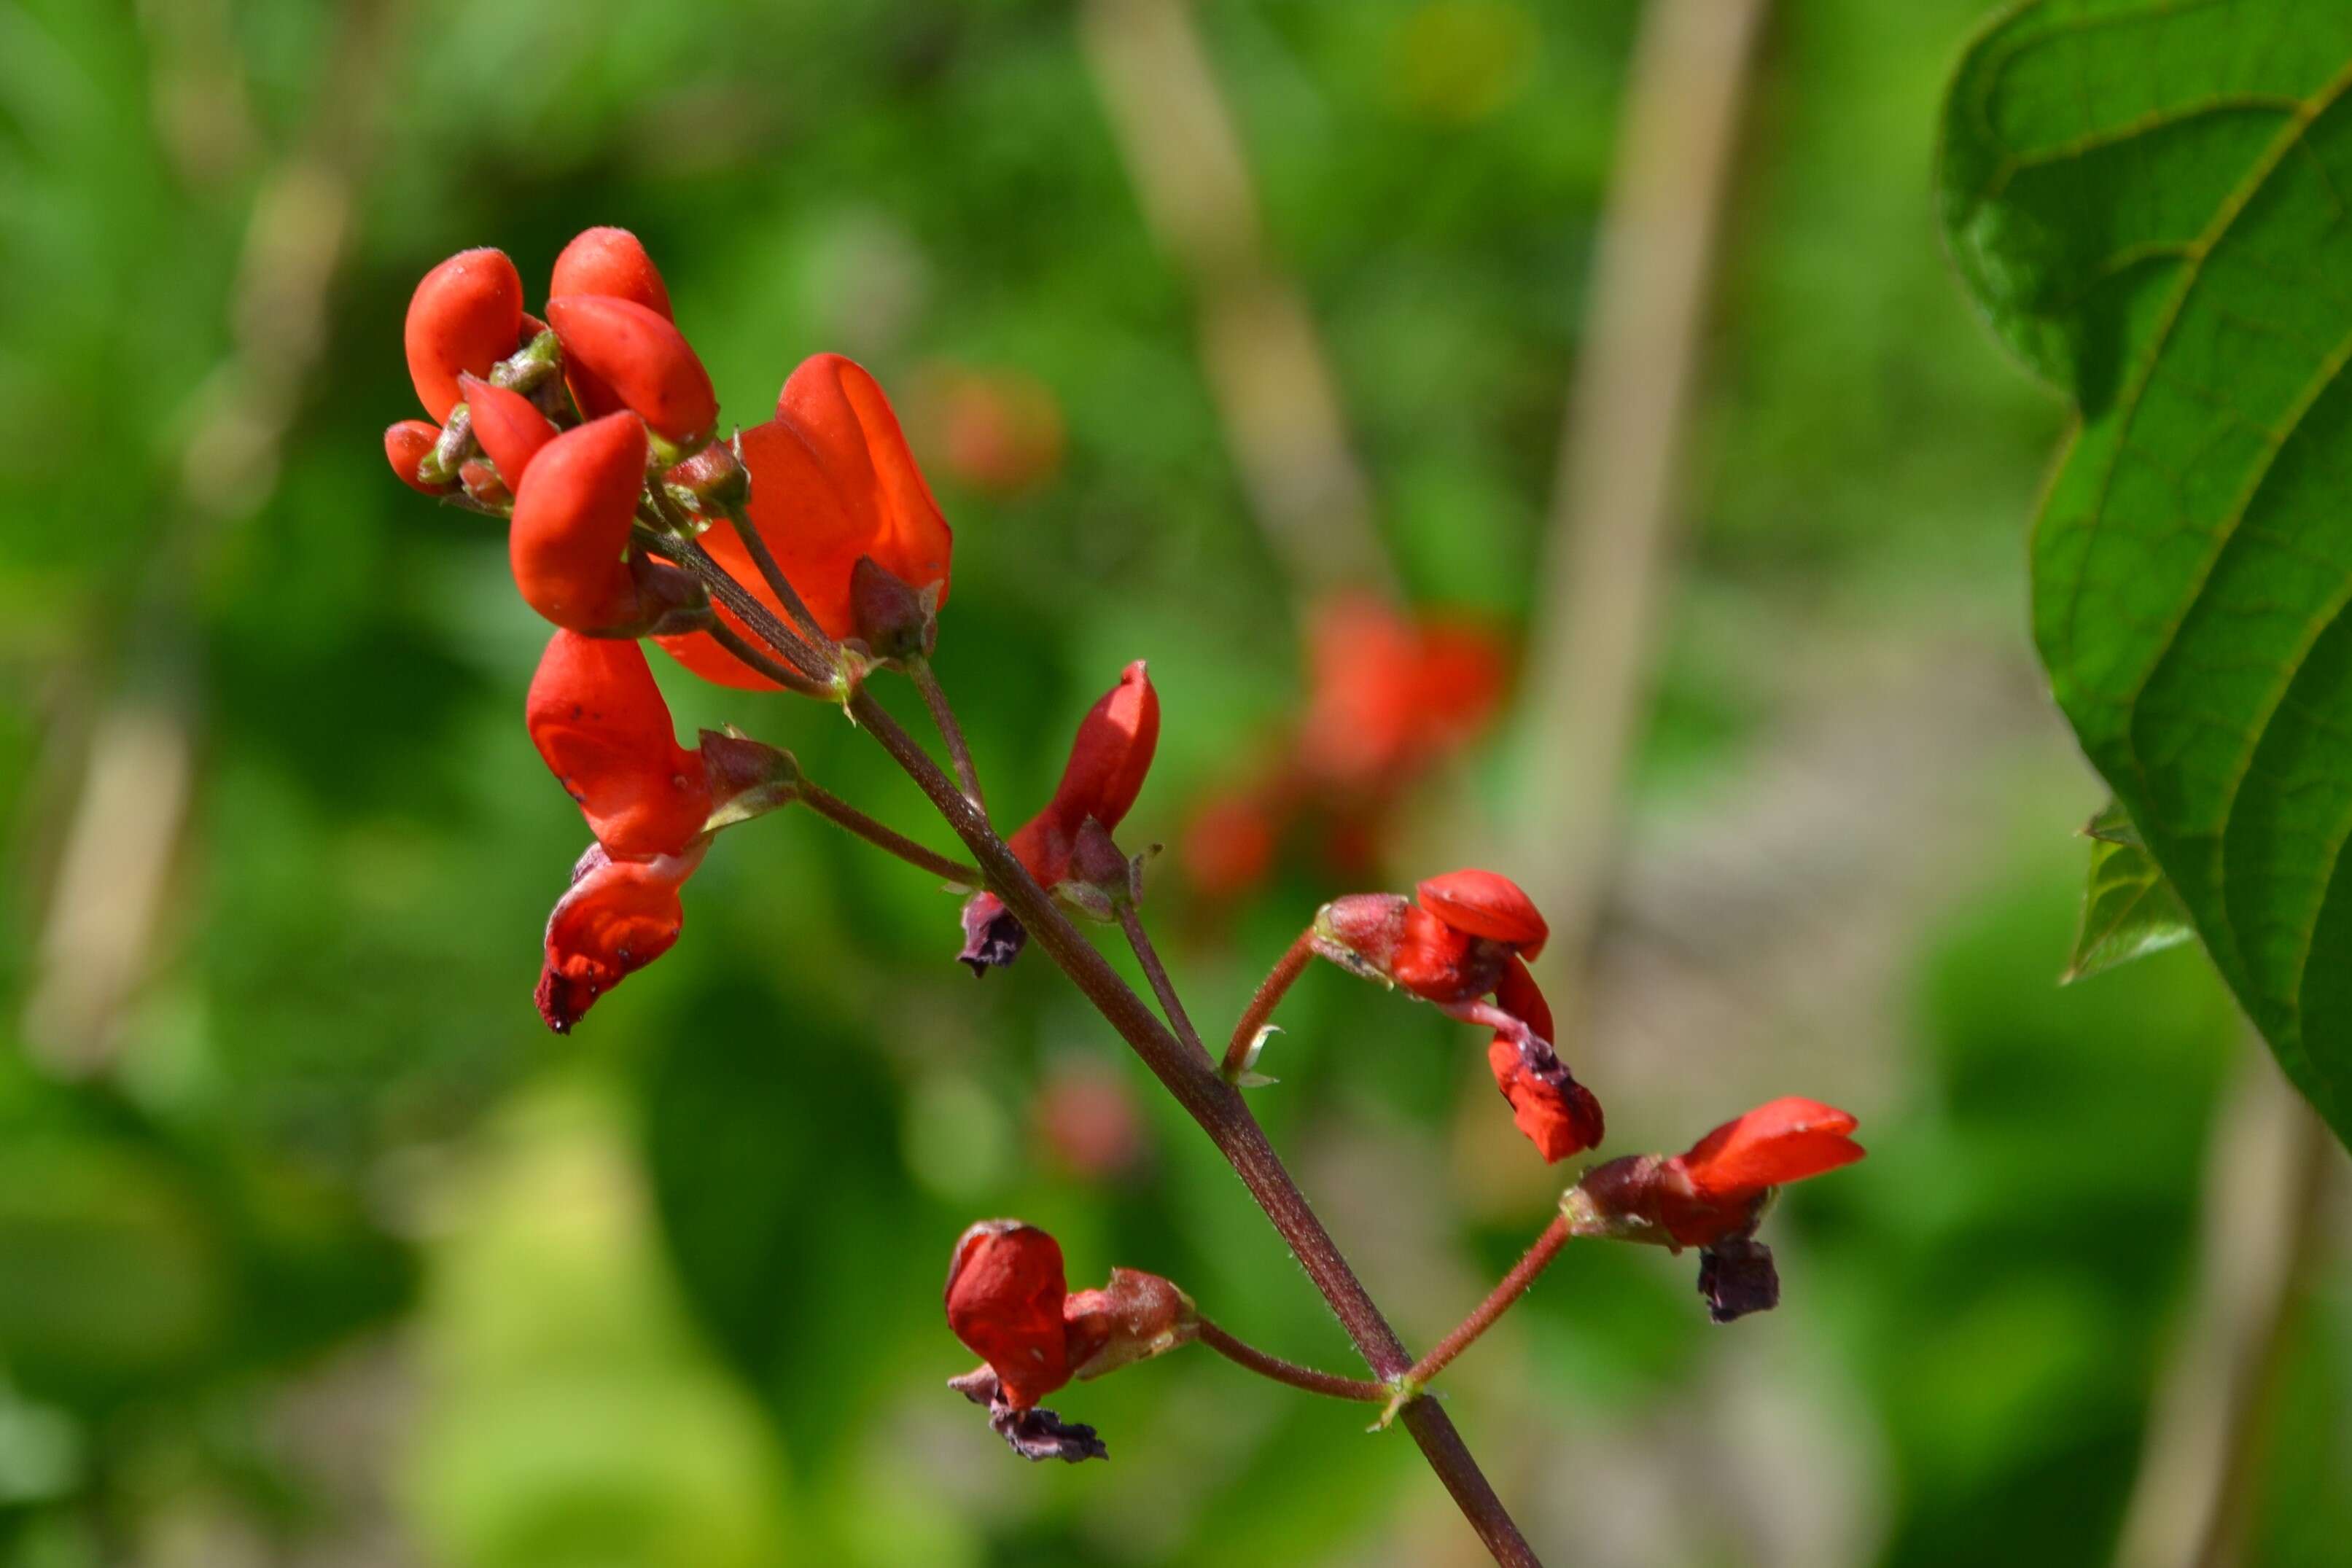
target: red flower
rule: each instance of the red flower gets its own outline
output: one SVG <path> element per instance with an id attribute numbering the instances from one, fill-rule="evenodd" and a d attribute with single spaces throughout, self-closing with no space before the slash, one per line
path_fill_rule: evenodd
<path id="1" fill-rule="evenodd" d="M 454 486 L 450 484 L 428 485 L 418 477 L 418 466 L 434 449 L 442 432 L 436 426 L 425 421 L 410 419 L 394 423 L 384 431 L 384 448 L 390 465 L 403 483 L 425 495 L 441 495 Z"/>
<path id="2" fill-rule="evenodd" d="M 679 446 L 697 446 L 712 434 L 718 418 L 718 401 L 706 370 L 683 335 L 666 316 L 633 300 L 596 293 L 550 298 L 545 310 L 569 362 L 585 370 L 656 433 Z"/>
<path id="3" fill-rule="evenodd" d="M 468 373 L 458 378 L 474 434 L 510 493 L 519 487 L 530 461 L 558 435 L 558 431 L 530 400 L 509 389 L 493 385 Z"/>
<path id="4" fill-rule="evenodd" d="M 1313 612 L 1307 632 L 1310 696 L 1297 744 L 1300 767 L 1321 788 L 1371 794 L 1395 788 L 1441 752 L 1476 735 L 1490 716 L 1504 687 L 1504 652 L 1491 633 L 1467 624 L 1432 622 L 1417 624 L 1382 599 L 1359 592 L 1327 601 Z"/>
<path id="5" fill-rule="evenodd" d="M 527 727 L 544 761 L 576 802 L 600 843 L 615 857 L 677 855 L 705 830 L 713 804 L 701 755 L 677 745 L 672 718 L 638 643 L 630 639 L 593 638 L 559 629 L 549 643 L 532 683 L 526 707 Z"/>
<path id="6" fill-rule="evenodd" d="M 1538 954 L 1549 936 L 1548 926 L 1522 889 L 1496 873 L 1474 868 L 1428 879 L 1417 885 L 1418 904 L 1394 894 L 1361 894 L 1333 900 L 1318 912 L 1313 931 L 1318 954 L 1365 977 L 1386 979 L 1460 1019 L 1495 1030 L 1487 1058 L 1499 1089 L 1513 1107 L 1516 1123 L 1549 1162 L 1597 1145 L 1605 1129 L 1601 1105 L 1559 1061 L 1551 1040 L 1553 1019 L 1521 956 Z"/>
<path id="7" fill-rule="evenodd" d="M 535 998 L 543 1020 L 557 1033 L 567 1033 L 599 997 L 667 951 L 678 937 L 683 917 L 677 889 L 700 863 L 708 841 L 697 841 L 682 854 L 639 860 L 614 860 L 601 844 L 593 844 L 574 866 L 572 886 L 555 905 L 545 930 L 543 967 Z"/>
<path id="8" fill-rule="evenodd" d="M 631 623 L 642 613 L 636 586 L 625 562 L 646 465 L 647 444 L 644 426 L 635 415 L 624 412 L 589 422 L 553 438 L 530 460 L 527 473 L 516 485 L 516 503 L 509 538 L 513 574 L 524 599 L 547 620 L 571 630 L 592 633 Z"/>
<path id="9" fill-rule="evenodd" d="M 1080 829 L 1089 819 L 1114 831 L 1135 801 L 1152 761 L 1160 727 L 1160 703 L 1142 660 L 1127 666 L 1118 685 L 1097 700 L 1082 720 L 1059 783 L 1047 805 L 1006 841 L 1009 849 L 1040 884 L 1049 890 L 1069 876 L 1071 856 Z M 982 976 L 990 967 L 1009 964 L 1025 940 L 1025 933 L 994 894 L 982 891 L 967 902 L 962 917 L 968 941 L 960 957 Z"/>
<path id="10" fill-rule="evenodd" d="M 1489 1042 L 1488 1063 L 1499 1091 L 1513 1108 L 1515 1124 L 1549 1164 L 1598 1146 L 1605 1134 L 1605 1119 L 1596 1097 L 1570 1076 L 1554 1054 L 1549 1063 L 1531 1058 L 1521 1039 L 1498 1030 Z M 1518 1018 L 1538 1039 L 1549 1043 L 1555 1027 L 1549 1007 L 1522 961 L 1515 956 L 1508 962 L 1496 989 L 1496 1005 L 1505 1012 Z"/>
<path id="11" fill-rule="evenodd" d="M 1198 1333 L 1198 1314 L 1186 1293 L 1160 1276 L 1117 1268 L 1104 1289 L 1067 1292 L 1062 1251 L 1051 1235 L 1017 1220 L 997 1219 L 973 1224 L 957 1242 L 944 1293 L 950 1328 L 993 1371 L 1007 1406 L 1024 1411 L 1074 1378 L 1088 1380 L 1191 1342 Z"/>
<path id="12" fill-rule="evenodd" d="M 500 250 L 480 247 L 450 256 L 426 274 L 413 295 L 404 327 L 407 364 L 418 396 L 436 422 L 445 421 L 462 396 L 457 379 L 462 371 L 487 377 L 497 361 L 516 352 L 523 325 L 521 281 L 511 262 Z"/>
<path id="13" fill-rule="evenodd" d="M 1051 1235 L 1019 1221 L 999 1219 L 974 1224 L 959 1239 L 943 1297 L 951 1332 L 994 1370 L 1007 1402 L 1015 1409 L 1029 1408 L 1069 1380 L 1070 1369 L 1063 1311 L 1067 1292 L 1062 1252 Z"/>
<path id="14" fill-rule="evenodd" d="M 1570 1195 L 1570 1218 L 1588 1233 L 1660 1242 L 1673 1248 L 1710 1247 L 1751 1234 L 1771 1191 L 1781 1185 L 1816 1176 L 1864 1158 L 1864 1150 L 1849 1136 L 1858 1124 L 1851 1113 L 1803 1097 L 1783 1097 L 1717 1127 L 1682 1155 L 1628 1156 L 1590 1170 Z"/>
<path id="15" fill-rule="evenodd" d="M 747 514 L 804 603 L 826 633 L 840 639 L 855 634 L 851 578 L 859 557 L 866 557 L 917 591 L 936 585 L 943 602 L 948 586 L 951 536 L 882 390 L 863 368 L 838 354 L 820 354 L 803 362 L 784 384 L 774 420 L 741 432 L 742 455 L 751 480 Z M 701 677 L 744 689 L 769 689 L 772 684 L 747 670 L 705 634 L 661 639 L 664 647 Z M 730 523 L 715 523 L 702 540 L 716 559 L 781 617 L 782 607 L 765 584 Z M 721 618 L 743 630 L 723 609 Z"/>

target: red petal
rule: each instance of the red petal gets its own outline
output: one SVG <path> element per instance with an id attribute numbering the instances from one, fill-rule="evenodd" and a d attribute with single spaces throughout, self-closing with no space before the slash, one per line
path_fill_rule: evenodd
<path id="1" fill-rule="evenodd" d="M 1513 1108 L 1515 1123 L 1549 1164 L 1599 1145 L 1606 1126 L 1601 1109 L 1589 1090 L 1572 1081 L 1558 1085 L 1526 1071 L 1516 1043 L 1499 1034 L 1492 1040 L 1488 1052 L 1489 1066 L 1498 1088 Z"/>
<path id="2" fill-rule="evenodd" d="M 1484 964 L 1472 950 L 1472 938 L 1423 907 L 1409 905 L 1403 915 L 1402 933 L 1390 963 L 1389 975 L 1400 987 L 1425 999 L 1442 1004 L 1468 1000 L 1494 988 L 1497 977 L 1489 948 Z"/>
<path id="3" fill-rule="evenodd" d="M 829 592 L 837 571 L 845 619 L 848 570 L 864 554 L 918 591 L 936 583 L 945 602 L 952 538 L 882 388 L 864 368 L 839 354 L 813 355 L 795 369 L 778 395 L 777 420 L 800 436 L 821 465 L 851 520 L 849 534 L 857 545 L 825 561 L 825 587 Z M 762 525 L 763 533 L 778 543 L 777 536 Z M 803 580 L 787 567 L 797 588 Z"/>
<path id="4" fill-rule="evenodd" d="M 627 229 L 599 225 L 583 231 L 567 245 L 555 262 L 548 292 L 551 298 L 584 294 L 628 299 L 655 312 L 666 319 L 675 319 L 664 279 L 637 238 Z"/>
<path id="5" fill-rule="evenodd" d="M 679 853 L 701 831 L 712 806 L 700 756 L 677 746 L 670 714 L 637 643 L 634 640 L 588 637 L 560 629 L 548 644 L 530 688 L 526 707 L 527 727 L 544 761 L 582 809 L 593 833 L 612 853 L 627 857 Z"/>
<path id="6" fill-rule="evenodd" d="M 592 294 L 550 299 L 545 309 L 568 360 L 586 369 L 654 430 L 673 442 L 690 444 L 709 434 L 717 423 L 718 404 L 707 371 L 683 335 L 669 319 L 634 300 Z"/>
<path id="7" fill-rule="evenodd" d="M 459 378 L 474 434 L 510 491 L 519 486 L 529 464 L 559 433 L 535 405 L 520 394 L 469 375 Z"/>
<path id="8" fill-rule="evenodd" d="M 417 395 L 436 422 L 444 421 L 462 397 L 457 378 L 461 371 L 486 377 L 499 360 L 515 352 L 522 325 L 522 286 L 512 263 L 501 251 L 485 247 L 460 252 L 437 265 L 420 281 L 408 308 L 404 330 L 406 361 Z"/>
<path id="9" fill-rule="evenodd" d="M 441 433 L 438 427 L 425 421 L 410 419 L 398 422 L 387 427 L 384 433 L 385 454 L 392 468 L 404 484 L 425 495 L 440 495 L 454 487 L 449 484 L 428 486 L 417 477 L 419 465 L 436 445 Z"/>
<path id="10" fill-rule="evenodd" d="M 1457 929 L 1469 935 L 1514 945 L 1530 958 L 1538 956 L 1549 936 L 1549 927 L 1524 891 L 1507 878 L 1489 871 L 1466 869 L 1422 881 L 1416 889 L 1421 903 Z"/>
<path id="11" fill-rule="evenodd" d="M 974 1225 L 958 1240 L 944 1294 L 948 1321 L 956 1336 L 995 1370 L 1007 1399 L 1015 1408 L 1027 1408 L 1068 1381 L 1069 1372 L 1063 1312 L 1067 1292 L 1063 1257 L 1057 1243 L 1045 1232 L 1017 1221 L 992 1220 Z"/>
<path id="12" fill-rule="evenodd" d="M 1772 1101 L 1712 1130 L 1680 1158 L 1696 1191 L 1708 1197 L 1727 1198 L 1818 1175 L 1863 1158 L 1864 1151 L 1848 1136 L 1859 1124 L 1851 1113 L 1812 1100 L 1792 1096 Z"/>
<path id="13" fill-rule="evenodd" d="M 1526 1024 L 1538 1038 L 1556 1046 L 1553 1014 L 1524 961 L 1514 954 L 1508 960 L 1496 987 L 1496 1006 Z"/>
<path id="14" fill-rule="evenodd" d="M 600 846 L 593 846 L 574 869 L 572 884 L 551 912 L 544 938 L 544 963 L 536 998 L 543 1019 L 557 1033 L 568 1032 L 600 996 L 668 950 L 683 927 L 678 889 L 701 861 L 699 844 L 688 854 L 638 861 L 612 859 Z"/>
<path id="15" fill-rule="evenodd" d="M 1082 720 L 1051 808 L 1073 833 L 1089 815 L 1108 828 L 1117 828 L 1139 795 L 1155 753 L 1160 727 L 1160 703 L 1142 660 L 1126 667 L 1118 685 L 1097 700 Z"/>
<path id="16" fill-rule="evenodd" d="M 518 588 L 534 609 L 554 624 L 590 633 L 619 622 L 635 609 L 635 589 L 621 559 L 628 544 L 646 466 L 647 445 L 644 426 L 633 414 L 620 413 L 595 420 L 555 437 L 533 457 L 519 487 L 509 533 L 510 559 Z"/>

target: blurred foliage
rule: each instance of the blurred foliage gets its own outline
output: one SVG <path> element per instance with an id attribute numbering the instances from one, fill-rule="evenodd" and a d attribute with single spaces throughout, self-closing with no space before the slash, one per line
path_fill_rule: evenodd
<path id="1" fill-rule="evenodd" d="M 1148 653 L 1171 716 L 1135 836 L 1171 839 L 1189 803 L 1297 704 L 1297 605 L 1252 522 L 1195 357 L 1189 298 L 1145 231 L 1061 0 L 695 7 L 263 0 L 10 0 L 0 24 L 0 410 L 12 506 L 0 571 L 0 800 L 11 825 L 0 1022 L 0 1563 L 280 1561 L 523 1564 L 1438 1562 L 1460 1534 L 1408 1445 L 1207 1358 L 1173 1357 L 1066 1399 L 1111 1440 L 1111 1466 L 1022 1467 L 940 1383 L 966 1364 L 936 1305 L 949 1243 L 972 1217 L 1013 1212 L 1056 1232 L 1081 1282 L 1121 1262 L 1168 1273 L 1255 1342 L 1338 1369 L 1347 1344 L 1221 1161 L 1037 956 L 980 987 L 953 964 L 954 909 L 927 881 L 790 814 L 729 835 L 688 890 L 685 940 L 562 1040 L 529 1006 L 541 923 L 583 835 L 517 722 L 541 630 L 514 599 L 497 535 L 390 482 L 377 433 L 410 410 L 397 328 L 414 278 L 454 248 L 500 244 L 534 283 L 578 226 L 617 221 L 645 236 L 731 412 L 751 418 L 804 352 L 854 352 L 895 389 L 960 537 L 939 663 L 1006 816 L 1046 792 L 1075 716 L 1127 658 Z M 1454 1411 L 1537 1537 L 1595 1562 L 2088 1560 L 2111 1540 L 2186 1279 L 2207 1115 L 2233 1032 L 2219 987 L 2183 952 L 2057 992 L 2077 887 L 2066 833 L 2094 798 L 2053 725 L 1975 767 L 1983 811 L 1914 823 L 1952 862 L 1891 976 L 1804 975 L 1743 1003 L 1791 1047 L 1786 1061 L 1609 1062 L 1614 1147 L 1677 1146 L 1757 1082 L 1853 1103 L 1873 1160 L 1784 1204 L 1785 1310 L 1710 1333 L 1682 1263 L 1630 1249 L 1571 1256 L 1461 1375 Z M 1691 526 L 1635 806 L 1644 827 L 1742 802 L 1839 685 L 1806 671 L 1920 668 L 1919 709 L 2021 643 L 2020 530 L 2057 416 L 1980 338 L 1937 256 L 1924 185 L 1937 94 L 1977 0 L 1787 0 L 1769 26 L 1747 128 L 1690 471 Z M 1416 598 L 1528 624 L 1559 420 L 1636 5 L 1505 0 L 1220 0 L 1197 11 L 1254 162 L 1272 241 L 1324 327 L 1387 538 Z M 1323 970 L 1287 1004 L 1260 1113 L 1411 1338 L 1445 1327 L 1539 1227 L 1555 1178 L 1489 1154 L 1508 1135 L 1456 1027 Z M 63 1073 L 31 1004 L 91 737 L 122 704 L 172 715 L 196 768 L 143 979 L 111 1022 L 101 1072 Z M 2350 1343 L 2340 1281 L 2298 1322 L 2262 1529 L 2282 1563 L 2340 1540 Z M 1328 888 L 1293 868 L 1243 907 L 1153 906 L 1192 1013 L 1213 1033 Z M 795 750 L 814 779 L 927 837 L 919 801 L 865 739 L 814 706 L 696 688 L 663 670 L 682 727 L 730 720 Z M 922 388 L 973 373 L 1045 389 L 1062 419 L 1057 465 L 1010 486 L 953 466 Z M 1807 1040 L 1803 996 L 1853 985 L 1891 993 L 1851 1038 Z M 1052 1134 L 1039 1084 L 1128 1111 L 1088 1151 Z M 332 262 L 320 307 L 237 280 L 322 242 Z M 1623 1467 L 1681 1463 L 1748 1479 L 1663 1510 Z M 1720 1397 L 1759 1378 L 1802 1419 L 1740 1428 Z M 1503 797 L 1486 757 L 1424 804 Z M 1433 808 L 1400 841 L 1442 855 L 1466 832 Z"/>

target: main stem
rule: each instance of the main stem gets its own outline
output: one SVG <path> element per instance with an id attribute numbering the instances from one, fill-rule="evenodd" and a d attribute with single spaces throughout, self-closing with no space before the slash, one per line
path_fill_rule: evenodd
<path id="1" fill-rule="evenodd" d="M 1409 1371 L 1412 1360 L 1290 1176 L 1235 1089 L 1222 1079 L 1204 1055 L 1185 1047 L 1062 914 L 955 784 L 870 695 L 860 690 L 846 705 L 850 716 L 879 742 L 930 800 L 973 856 L 990 886 L 1217 1145 L 1305 1269 L 1377 1377 L 1385 1382 Z M 1541 1568 L 1537 1558 L 1447 1417 L 1430 1399 L 1414 1398 L 1402 1411 L 1402 1422 L 1496 1562 L 1508 1568 Z"/>

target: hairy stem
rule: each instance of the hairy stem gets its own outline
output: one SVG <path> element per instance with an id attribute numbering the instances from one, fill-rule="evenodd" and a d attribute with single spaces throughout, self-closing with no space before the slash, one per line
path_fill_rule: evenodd
<path id="1" fill-rule="evenodd" d="M 1222 1063 L 1221 1075 L 1229 1082 L 1236 1078 L 1246 1065 L 1252 1043 L 1314 955 L 1312 926 L 1297 936 L 1260 985 L 1236 1025 Z"/>
<path id="2" fill-rule="evenodd" d="M 974 867 L 940 855 L 879 822 L 820 787 L 803 780 L 799 788 L 798 800 L 830 821 L 907 862 L 972 891 L 983 886 L 983 879 Z"/>
<path id="3" fill-rule="evenodd" d="M 831 653 L 833 640 L 818 622 L 773 556 L 760 529 L 752 522 L 746 509 L 738 504 L 722 507 L 759 572 L 803 637 L 821 653 Z"/>
<path id="4" fill-rule="evenodd" d="M 945 744 L 961 789 L 984 818 L 986 808 L 971 752 L 950 705 L 927 657 L 918 654 L 903 660 L 907 674 L 921 695 Z"/>
<path id="5" fill-rule="evenodd" d="M 1404 1375 L 1403 1385 L 1417 1392 L 1496 1322 L 1533 1284 L 1571 1238 L 1566 1218 L 1556 1216 L 1532 1246 L 1484 1301 Z"/>
<path id="6" fill-rule="evenodd" d="M 1142 924 L 1139 913 L 1132 900 L 1122 900 L 1117 905 L 1118 920 L 1171 1027 L 1184 1043 L 1206 1060 L 1207 1051 L 1182 1005 L 1165 967 Z"/>
<path id="7" fill-rule="evenodd" d="M 1381 1384 L 1342 1376 L 1303 1366 L 1249 1345 L 1204 1318 L 1198 1322 L 1199 1341 L 1234 1363 L 1271 1380 L 1318 1395 L 1346 1400 L 1378 1403 L 1390 1398 L 1390 1390 Z"/>
<path id="8" fill-rule="evenodd" d="M 948 776 L 870 695 L 860 691 L 847 702 L 849 715 L 897 760 L 973 854 L 991 888 L 1218 1146 L 1292 1250 L 1376 1375 L 1385 1381 L 1409 1370 L 1412 1360 L 1299 1190 L 1235 1091 L 1202 1054 L 1187 1049 L 1066 917 Z M 1414 1399 L 1403 1408 L 1402 1419 L 1453 1499 L 1497 1563 L 1511 1568 L 1540 1568 L 1532 1551 L 1444 1412 L 1429 1399 Z"/>

